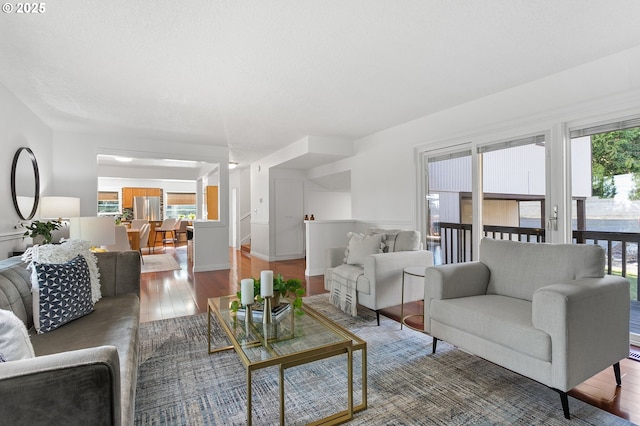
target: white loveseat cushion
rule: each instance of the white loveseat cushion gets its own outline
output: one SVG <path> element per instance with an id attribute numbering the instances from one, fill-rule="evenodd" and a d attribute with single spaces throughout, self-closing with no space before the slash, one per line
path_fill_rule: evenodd
<path id="1" fill-rule="evenodd" d="M 484 295 L 453 299 L 431 300 L 431 316 L 432 320 L 463 330 L 467 333 L 471 334 L 543 361 L 551 361 L 551 340 L 549 335 L 533 327 L 532 320 L 532 304 L 525 300 L 496 295 Z"/>

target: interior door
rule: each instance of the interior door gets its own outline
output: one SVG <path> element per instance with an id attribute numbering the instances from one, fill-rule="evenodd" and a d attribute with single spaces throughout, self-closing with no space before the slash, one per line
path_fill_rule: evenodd
<path id="1" fill-rule="evenodd" d="M 300 258 L 304 256 L 303 245 L 303 184 L 301 180 L 285 179 L 275 180 L 275 254 L 278 259 L 296 258 Z"/>

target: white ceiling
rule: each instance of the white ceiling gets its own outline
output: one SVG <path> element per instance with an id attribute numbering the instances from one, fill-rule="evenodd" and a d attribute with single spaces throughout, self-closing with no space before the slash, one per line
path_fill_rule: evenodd
<path id="1" fill-rule="evenodd" d="M 45 3 L 46 11 L 38 15 L 1 14 L 0 19 L 0 81 L 54 129 L 89 129 L 93 131 L 123 131 L 180 141 L 229 146 L 231 160 L 246 164 L 308 135 L 342 137 L 353 140 L 402 123 L 640 45 L 640 2 L 636 0 L 408 0 L 397 1 L 379 0 L 194 0 L 187 3 L 167 0 L 58 0 Z"/>

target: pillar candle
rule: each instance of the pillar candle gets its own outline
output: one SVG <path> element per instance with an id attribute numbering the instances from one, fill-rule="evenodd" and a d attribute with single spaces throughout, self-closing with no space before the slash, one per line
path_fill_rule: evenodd
<path id="1" fill-rule="evenodd" d="M 261 297 L 273 297 L 273 271 L 269 270 L 265 270 L 261 272 L 261 278 L 260 282 L 261 286 Z"/>
<path id="2" fill-rule="evenodd" d="M 250 305 L 254 303 L 254 282 L 252 278 L 246 279 L 241 279 L 241 305 Z"/>

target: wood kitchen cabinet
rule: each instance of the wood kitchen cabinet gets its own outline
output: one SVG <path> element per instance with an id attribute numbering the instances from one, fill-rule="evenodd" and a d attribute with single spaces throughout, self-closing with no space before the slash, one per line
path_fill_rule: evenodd
<path id="1" fill-rule="evenodd" d="M 126 187 L 122 187 L 122 209 L 133 209 L 133 198 L 137 196 L 162 196 L 162 188 L 148 188 Z"/>

